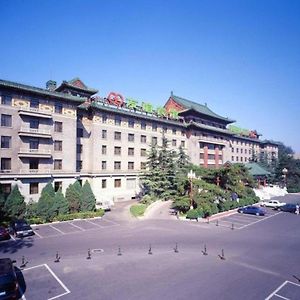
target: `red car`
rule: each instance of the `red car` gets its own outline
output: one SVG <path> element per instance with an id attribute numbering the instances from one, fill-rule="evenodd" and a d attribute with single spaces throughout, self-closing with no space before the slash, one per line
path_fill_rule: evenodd
<path id="1" fill-rule="evenodd" d="M 0 241 L 2 240 L 6 240 L 10 239 L 10 237 L 9 233 L 7 229 L 1 226 L 0 227 Z"/>

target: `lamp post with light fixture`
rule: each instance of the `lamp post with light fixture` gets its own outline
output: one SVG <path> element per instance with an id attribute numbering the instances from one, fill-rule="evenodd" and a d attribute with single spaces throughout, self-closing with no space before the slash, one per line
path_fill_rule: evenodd
<path id="1" fill-rule="evenodd" d="M 193 209 L 193 179 L 197 178 L 196 177 L 195 172 L 192 170 L 191 169 L 187 175 L 188 178 L 190 183 L 190 209 Z"/>
<path id="2" fill-rule="evenodd" d="M 287 187 L 287 179 L 288 169 L 287 168 L 283 168 L 282 171 L 283 176 L 282 174 L 282 176 L 284 180 L 284 187 Z"/>

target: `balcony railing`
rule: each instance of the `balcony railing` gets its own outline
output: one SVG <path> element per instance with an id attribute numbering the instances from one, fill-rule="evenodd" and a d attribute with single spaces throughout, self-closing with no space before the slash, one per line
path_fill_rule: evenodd
<path id="1" fill-rule="evenodd" d="M 44 173 L 48 174 L 51 173 L 51 170 L 49 169 L 20 169 L 20 173 L 23 174 L 46 174 Z"/>
<path id="2" fill-rule="evenodd" d="M 23 134 L 23 133 L 27 135 L 34 135 L 32 136 L 39 135 L 40 135 L 51 138 L 51 130 L 40 129 L 38 128 L 33 128 L 22 126 L 19 131 L 19 134 Z"/>
<path id="3" fill-rule="evenodd" d="M 37 149 L 21 148 L 18 153 L 19 156 L 28 157 L 33 157 L 50 158 L 52 155 L 51 150 Z"/>
<path id="4" fill-rule="evenodd" d="M 0 173 L 10 173 L 13 171 L 10 169 L 2 169 L 1 168 Z"/>
<path id="5" fill-rule="evenodd" d="M 19 109 L 19 113 L 22 114 L 27 115 L 31 115 L 44 118 L 52 118 L 52 111 L 46 110 L 41 110 L 38 108 L 27 107 L 23 107 Z"/>

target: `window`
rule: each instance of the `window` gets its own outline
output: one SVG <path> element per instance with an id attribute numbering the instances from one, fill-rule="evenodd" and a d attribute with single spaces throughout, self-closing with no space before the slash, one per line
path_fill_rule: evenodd
<path id="1" fill-rule="evenodd" d="M 145 157 L 147 155 L 146 150 L 147 149 L 142 148 L 141 151 L 141 156 Z"/>
<path id="2" fill-rule="evenodd" d="M 166 133 L 167 131 L 167 127 L 165 126 L 163 126 L 163 133 Z"/>
<path id="3" fill-rule="evenodd" d="M 215 155 L 213 154 L 208 154 L 208 159 L 210 160 L 214 160 L 215 159 Z"/>
<path id="4" fill-rule="evenodd" d="M 146 136 L 145 135 L 141 135 L 141 143 L 146 143 Z"/>
<path id="5" fill-rule="evenodd" d="M 11 192 L 11 184 L 1 184 L 2 192 L 6 198 Z"/>
<path id="6" fill-rule="evenodd" d="M 29 127 L 32 129 L 38 129 L 39 127 L 39 120 L 35 119 L 31 119 L 29 122 Z"/>
<path id="7" fill-rule="evenodd" d="M 241 155 L 243 153 L 243 149 L 241 149 Z"/>
<path id="8" fill-rule="evenodd" d="M 121 168 L 121 162 L 119 161 L 115 161 L 114 164 L 114 169 L 116 170 L 120 170 Z"/>
<path id="9" fill-rule="evenodd" d="M 77 128 L 77 137 L 83 137 L 83 128 Z"/>
<path id="10" fill-rule="evenodd" d="M 183 129 L 181 132 L 182 137 L 183 136 L 185 136 L 185 131 Z"/>
<path id="11" fill-rule="evenodd" d="M 134 162 L 128 162 L 128 170 L 133 170 L 134 168 Z"/>
<path id="12" fill-rule="evenodd" d="M 241 157 L 241 162 L 243 162 L 243 157 Z"/>
<path id="13" fill-rule="evenodd" d="M 102 116 L 102 121 L 103 123 L 107 123 L 107 116 L 108 115 L 104 114 Z"/>
<path id="14" fill-rule="evenodd" d="M 37 159 L 30 159 L 29 162 L 29 169 L 32 170 L 37 170 L 39 167 L 39 160 Z"/>
<path id="15" fill-rule="evenodd" d="M 172 129 L 172 134 L 175 135 L 176 135 L 176 129 Z"/>
<path id="16" fill-rule="evenodd" d="M 121 117 L 119 116 L 115 116 L 115 125 L 120 126 L 121 124 Z"/>
<path id="17" fill-rule="evenodd" d="M 101 187 L 104 189 L 107 187 L 107 180 L 106 179 L 102 179 Z"/>
<path id="18" fill-rule="evenodd" d="M 181 147 L 183 147 L 184 149 L 185 145 L 185 141 L 181 141 Z"/>
<path id="19" fill-rule="evenodd" d="M 146 169 L 147 163 L 145 162 L 141 162 L 140 166 L 141 170 L 145 170 Z"/>
<path id="20" fill-rule="evenodd" d="M 54 124 L 54 131 L 57 132 L 62 132 L 63 130 L 63 123 L 61 122 L 55 121 Z"/>
<path id="21" fill-rule="evenodd" d="M 39 140 L 35 139 L 31 139 L 29 142 L 29 149 L 35 150 L 39 149 Z"/>
<path id="22" fill-rule="evenodd" d="M 146 122 L 142 121 L 141 122 L 141 128 L 142 130 L 146 130 Z"/>
<path id="23" fill-rule="evenodd" d="M 239 148 L 236 148 L 236 153 L 239 153 Z"/>
<path id="24" fill-rule="evenodd" d="M 157 124 L 153 123 L 152 126 L 152 131 L 157 132 Z"/>
<path id="25" fill-rule="evenodd" d="M 76 163 L 76 170 L 79 171 L 82 169 L 82 160 L 77 160 Z"/>
<path id="26" fill-rule="evenodd" d="M 121 155 L 121 147 L 114 147 L 114 155 Z"/>
<path id="27" fill-rule="evenodd" d="M 107 162 L 106 161 L 102 161 L 102 162 L 101 166 L 102 170 L 106 170 L 107 168 Z"/>
<path id="28" fill-rule="evenodd" d="M 200 157 L 199 155 L 200 159 L 204 159 L 204 153 L 200 153 Z"/>
<path id="29" fill-rule="evenodd" d="M 249 161 L 248 160 L 247 156 L 246 158 L 245 156 L 245 162 Z"/>
<path id="30" fill-rule="evenodd" d="M 152 145 L 157 145 L 157 137 L 152 137 Z"/>
<path id="31" fill-rule="evenodd" d="M 29 189 L 29 193 L 32 194 L 37 194 L 39 193 L 38 188 L 38 182 L 33 182 L 35 183 L 30 183 Z"/>
<path id="32" fill-rule="evenodd" d="M 62 189 L 62 181 L 58 181 L 54 182 L 54 189 L 56 193 L 59 189 Z"/>
<path id="33" fill-rule="evenodd" d="M 128 122 L 128 126 L 129 128 L 133 128 L 135 123 L 133 119 L 129 119 Z"/>
<path id="34" fill-rule="evenodd" d="M 127 178 L 126 181 L 126 188 L 129 189 L 135 189 L 136 187 L 136 180 L 133 178 Z"/>
<path id="35" fill-rule="evenodd" d="M 54 143 L 54 151 L 62 151 L 62 141 L 58 140 L 55 140 Z M 82 151 L 82 146 L 81 144 L 77 144 L 77 153 L 81 153 Z"/>
<path id="36" fill-rule="evenodd" d="M 11 136 L 1 136 L 1 148 L 11 148 Z"/>
<path id="37" fill-rule="evenodd" d="M 233 157 L 232 155 L 231 160 L 234 161 L 234 156 Z"/>
<path id="38" fill-rule="evenodd" d="M 12 97 L 7 95 L 2 95 L 1 98 L 1 103 L 2 105 L 6 105 L 11 106 L 12 101 Z"/>
<path id="39" fill-rule="evenodd" d="M 200 149 L 203 149 L 205 145 L 203 144 L 205 143 L 201 142 L 199 144 Z"/>
<path id="40" fill-rule="evenodd" d="M 107 139 L 107 130 L 102 130 L 102 139 Z"/>
<path id="41" fill-rule="evenodd" d="M 55 113 L 60 114 L 62 114 L 62 104 L 58 103 L 55 103 L 54 109 Z"/>
<path id="42" fill-rule="evenodd" d="M 231 151 L 232 149 L 232 153 L 234 153 L 234 148 L 232 146 Z"/>
<path id="43" fill-rule="evenodd" d="M 133 156 L 134 154 L 134 148 L 128 148 L 128 154 L 129 156 Z"/>
<path id="44" fill-rule="evenodd" d="M 1 158 L 1 170 L 11 170 L 11 158 Z"/>
<path id="45" fill-rule="evenodd" d="M 4 127 L 12 127 L 12 116 L 10 115 L 5 114 L 1 114 L 1 126 Z"/>
<path id="46" fill-rule="evenodd" d="M 62 160 L 60 159 L 55 159 L 54 162 L 54 170 L 62 170 Z M 80 169 L 82 168 L 77 168 Z"/>
<path id="47" fill-rule="evenodd" d="M 130 142 L 134 142 L 134 134 L 129 133 L 128 136 L 128 141 Z"/>
<path id="48" fill-rule="evenodd" d="M 237 155 L 236 157 L 236 161 L 238 162 L 239 161 L 239 157 Z"/>
<path id="49" fill-rule="evenodd" d="M 76 147 L 76 153 L 82 153 L 83 145 L 81 144 L 77 144 Z M 55 151 L 62 151 L 62 144 L 61 145 L 61 146 L 58 145 L 58 149 Z M 61 148 L 59 148 L 60 146 Z"/>
<path id="50" fill-rule="evenodd" d="M 115 179 L 114 182 L 114 187 L 116 188 L 120 188 L 121 186 L 121 179 Z"/>
<path id="51" fill-rule="evenodd" d="M 177 141 L 178 140 L 174 139 L 172 141 L 172 146 L 176 146 L 177 145 Z"/>
<path id="52" fill-rule="evenodd" d="M 30 108 L 34 108 L 38 109 L 39 107 L 39 101 L 36 99 L 31 99 L 30 104 Z"/>
<path id="53" fill-rule="evenodd" d="M 114 135 L 114 139 L 117 140 L 121 140 L 121 132 L 116 132 L 115 130 Z"/>
<path id="54" fill-rule="evenodd" d="M 245 149 L 245 154 L 247 154 L 247 149 Z"/>
<path id="55" fill-rule="evenodd" d="M 106 155 L 107 153 L 107 146 L 106 145 L 102 145 L 102 155 Z"/>

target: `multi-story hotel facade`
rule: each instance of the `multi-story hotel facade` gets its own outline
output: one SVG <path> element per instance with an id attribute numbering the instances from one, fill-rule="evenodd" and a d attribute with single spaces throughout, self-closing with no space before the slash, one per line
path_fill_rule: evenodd
<path id="1" fill-rule="evenodd" d="M 152 143 L 161 145 L 163 135 L 168 139 L 170 148 L 176 150 L 181 145 L 189 156 L 192 163 L 208 168 L 217 168 L 226 162 L 237 163 L 246 163 L 252 159 L 264 155 L 269 161 L 278 157 L 278 144 L 268 140 L 261 140 L 257 131 L 246 131 L 230 125 L 234 121 L 218 115 L 204 105 L 171 94 L 164 106 L 154 109 L 150 103 L 141 103 L 116 93 L 111 93 L 105 98 L 97 97 L 98 90 L 87 87 L 78 77 L 70 81 L 63 81 L 59 87 L 54 81 L 48 81 L 45 89 L 3 80 L 0 80 L 1 142 L 0 154 L 1 160 L 0 183 L 4 192 L 9 193 L 13 185 L 17 183 L 26 200 L 37 201 L 41 190 L 51 180 L 56 191 L 61 187 L 63 191 L 76 180 L 89 181 L 98 202 L 129 200 L 139 194 L 140 190 L 138 174 L 146 168 L 147 152 Z"/>

